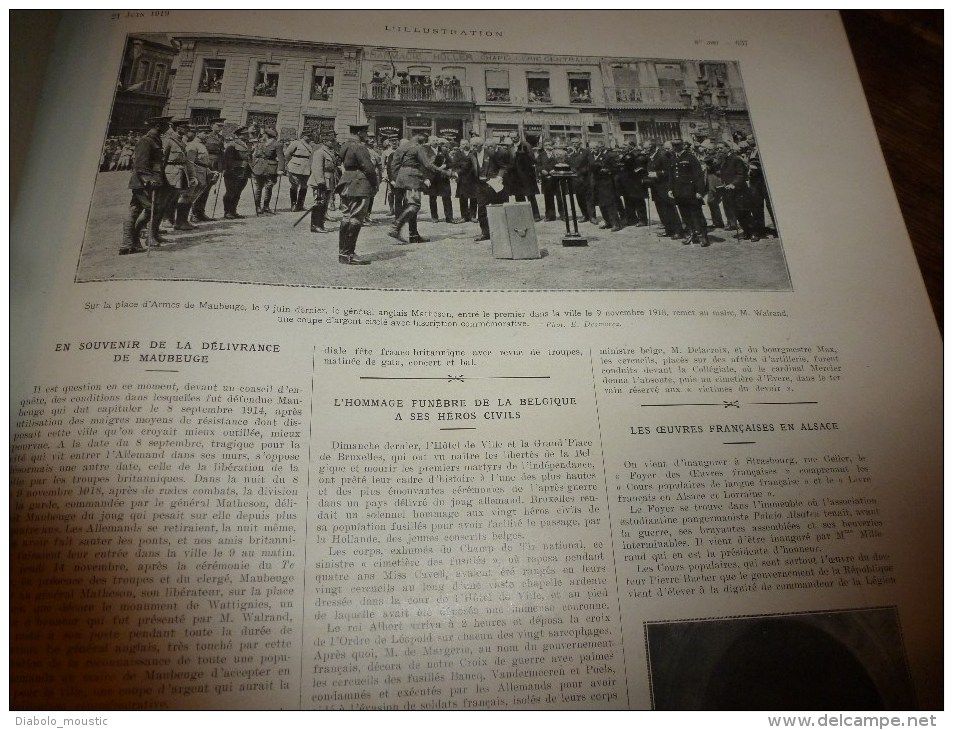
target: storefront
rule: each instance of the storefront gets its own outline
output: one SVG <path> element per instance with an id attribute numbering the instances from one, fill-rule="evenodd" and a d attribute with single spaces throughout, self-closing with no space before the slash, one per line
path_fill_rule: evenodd
<path id="1" fill-rule="evenodd" d="M 483 134 L 489 140 L 501 141 L 505 136 L 525 138 L 532 146 L 537 147 L 546 140 L 562 143 L 580 139 L 585 145 L 597 140 L 607 142 L 608 119 L 604 114 L 580 113 L 569 113 L 538 111 L 509 113 L 490 111 L 485 111 L 480 114 Z"/>

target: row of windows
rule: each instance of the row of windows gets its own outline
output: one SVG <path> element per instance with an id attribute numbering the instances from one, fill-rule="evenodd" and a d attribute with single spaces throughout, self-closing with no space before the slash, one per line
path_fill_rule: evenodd
<path id="1" fill-rule="evenodd" d="M 280 74 L 280 63 L 260 62 L 256 64 L 253 91 L 254 96 L 277 97 Z M 313 66 L 310 81 L 310 99 L 318 101 L 332 101 L 335 82 L 335 71 L 333 67 L 321 66 Z M 197 91 L 201 93 L 221 93 L 224 78 L 226 61 L 222 59 L 206 59 L 203 64 Z"/>
<path id="2" fill-rule="evenodd" d="M 462 67 L 444 67 L 439 74 L 431 75 L 432 69 L 426 66 L 413 66 L 406 71 L 393 73 L 383 66 L 372 70 L 371 93 L 374 98 L 411 98 L 401 90 L 414 89 L 414 98 L 437 98 L 445 100 L 469 100 L 462 88 L 466 82 L 466 69 Z M 281 68 L 279 63 L 257 62 L 252 95 L 267 97 L 277 96 Z M 326 66 L 311 66 L 310 99 L 317 101 L 333 101 L 336 69 Z M 485 74 L 486 102 L 507 103 L 512 101 L 509 70 L 486 70 Z M 205 59 L 198 85 L 198 93 L 221 93 L 226 61 L 222 59 Z M 543 104 L 552 103 L 551 85 L 549 72 L 526 72 L 527 102 Z M 589 104 L 593 103 L 591 73 L 570 71 L 567 75 L 569 102 L 575 104 Z M 660 90 L 681 88 L 684 83 L 684 72 L 680 64 L 658 63 L 655 68 Z M 639 84 L 632 76 L 635 72 L 628 66 L 619 65 L 612 69 L 615 85 L 622 88 L 616 91 L 617 100 L 627 101 L 630 91 L 636 94 Z M 701 64 L 701 76 L 720 87 L 726 82 L 726 64 Z M 627 98 L 619 98 L 620 91 Z"/>

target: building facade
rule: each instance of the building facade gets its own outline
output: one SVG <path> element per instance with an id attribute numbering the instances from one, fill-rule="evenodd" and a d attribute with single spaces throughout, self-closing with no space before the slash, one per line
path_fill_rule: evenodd
<path id="1" fill-rule="evenodd" d="M 737 63 L 663 59 L 617 58 L 353 46 L 245 37 L 184 34 L 173 38 L 179 50 L 167 113 L 201 122 L 223 116 L 232 127 L 253 124 L 276 127 L 282 139 L 291 139 L 304 128 L 345 134 L 350 123 L 369 123 L 372 137 L 399 139 L 421 132 L 458 141 L 475 134 L 491 138 L 520 135 L 535 145 L 544 139 L 601 141 L 609 145 L 649 139 L 700 138 L 731 139 L 731 133 L 752 131 Z"/>
<path id="2" fill-rule="evenodd" d="M 292 139 L 303 129 L 317 131 L 346 132 L 348 125 L 359 121 L 359 48 L 348 46 L 258 38 L 200 35 L 176 35 L 175 40 L 179 44 L 178 67 L 168 109 L 170 115 L 188 117 L 200 124 L 217 117 L 226 118 L 229 127 L 254 125 L 277 128 L 282 139 Z"/>
<path id="3" fill-rule="evenodd" d="M 130 132 L 141 133 L 145 120 L 162 114 L 168 100 L 175 73 L 174 64 L 176 49 L 174 45 L 166 36 L 155 34 L 130 34 L 127 39 L 118 81 L 114 104 L 110 118 L 108 136 L 119 136 Z"/>

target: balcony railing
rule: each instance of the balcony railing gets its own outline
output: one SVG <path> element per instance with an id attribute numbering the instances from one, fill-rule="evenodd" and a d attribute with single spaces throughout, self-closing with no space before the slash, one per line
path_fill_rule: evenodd
<path id="1" fill-rule="evenodd" d="M 696 90 L 683 87 L 668 86 L 652 87 L 607 87 L 607 100 L 610 105 L 629 105 L 633 106 L 646 105 L 658 105 L 681 106 L 688 108 L 699 102 Z M 713 104 L 718 107 L 735 106 L 746 106 L 747 102 L 743 89 L 736 87 L 726 87 L 711 89 Z"/>
<path id="2" fill-rule="evenodd" d="M 445 103 L 472 103 L 473 99 L 472 88 L 468 86 L 444 84 L 440 85 L 415 83 L 407 84 L 386 83 L 378 83 L 362 84 L 362 99 L 380 101 L 430 102 Z"/>

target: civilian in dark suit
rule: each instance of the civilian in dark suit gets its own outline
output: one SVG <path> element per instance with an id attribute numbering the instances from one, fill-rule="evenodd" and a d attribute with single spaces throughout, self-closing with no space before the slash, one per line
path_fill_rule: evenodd
<path id="1" fill-rule="evenodd" d="M 591 161 L 590 151 L 582 146 L 582 142 L 578 139 L 572 141 L 567 161 L 576 176 L 571 181 L 571 187 L 582 215 L 582 222 L 596 222 L 596 217 L 592 192 L 592 185 L 590 165 Z"/>
<path id="2" fill-rule="evenodd" d="M 748 183 L 748 171 L 746 161 L 733 149 L 725 159 L 721 169 L 721 177 L 725 192 L 725 199 L 726 215 L 731 208 L 743 232 L 744 237 L 755 241 L 760 240 L 755 232 L 754 217 L 752 211 L 751 195 Z"/>
<path id="3" fill-rule="evenodd" d="M 470 142 L 462 141 L 459 148 L 449 151 L 450 167 L 457 173 L 457 181 L 456 196 L 459 201 L 462 220 L 466 222 L 472 221 L 477 216 L 476 191 L 476 185 L 478 180 L 475 176 L 470 160 Z"/>
<path id="4" fill-rule="evenodd" d="M 490 240 L 486 206 L 505 202 L 506 198 L 503 192 L 498 192 L 489 184 L 489 180 L 502 180 L 503 167 L 493 152 L 485 148 L 483 138 L 475 137 L 470 140 L 471 149 L 470 158 L 471 170 L 476 179 L 477 217 L 480 226 L 481 234 L 474 240 L 479 241 Z"/>
<path id="5" fill-rule="evenodd" d="M 556 221 L 556 207 L 558 202 L 560 215 L 564 214 L 562 210 L 563 204 L 558 188 L 558 180 L 550 176 L 556 164 L 554 156 L 554 147 L 551 141 L 546 141 L 543 145 L 543 150 L 536 156 L 536 168 L 544 198 L 545 221 Z"/>
<path id="6" fill-rule="evenodd" d="M 531 205 L 534 220 L 538 222 L 542 220 L 540 214 L 536 195 L 540 192 L 536 176 L 536 157 L 532 146 L 524 139 L 520 139 L 516 144 L 513 154 L 513 174 L 512 193 L 516 202 L 523 202 L 528 198 Z"/>
<path id="7" fill-rule="evenodd" d="M 595 204 L 599 206 L 604 222 L 601 227 L 615 232 L 623 229 L 621 218 L 618 208 L 619 195 L 616 189 L 614 180 L 616 169 L 616 164 L 613 154 L 605 148 L 604 144 L 600 139 L 593 142 L 589 167 L 592 178 L 593 198 Z"/>

